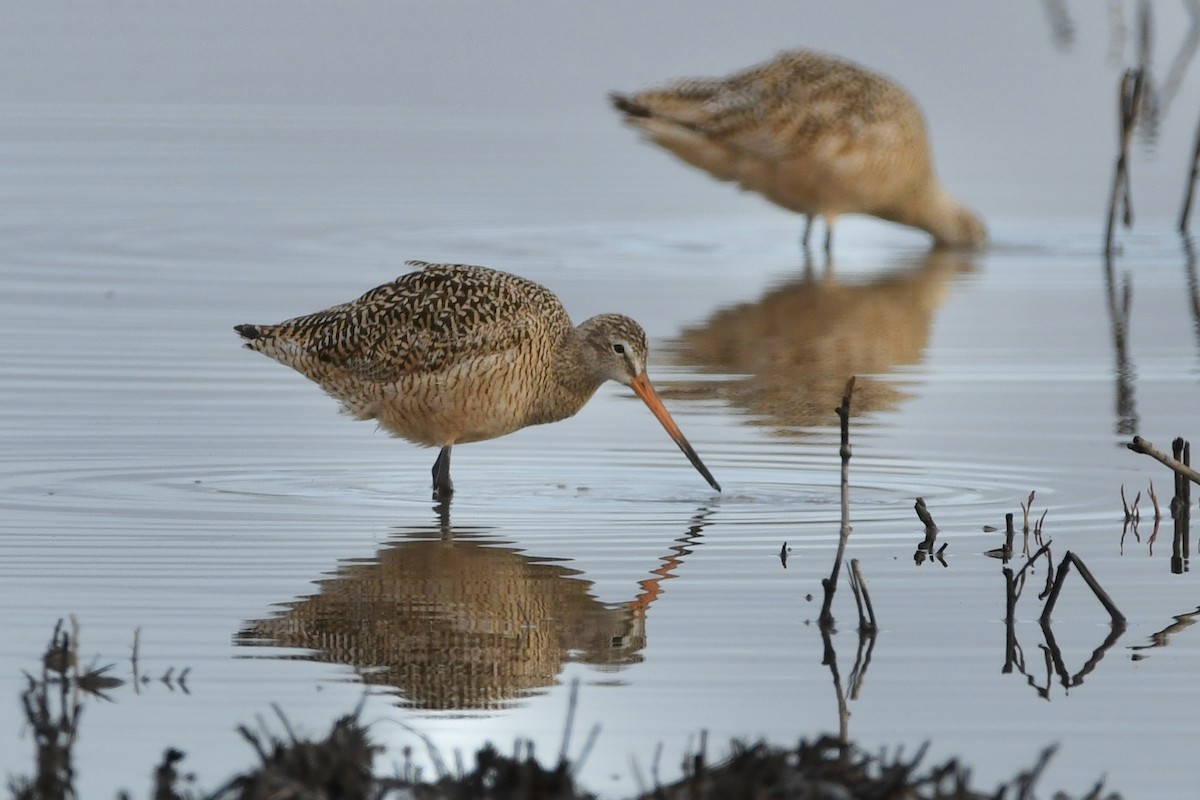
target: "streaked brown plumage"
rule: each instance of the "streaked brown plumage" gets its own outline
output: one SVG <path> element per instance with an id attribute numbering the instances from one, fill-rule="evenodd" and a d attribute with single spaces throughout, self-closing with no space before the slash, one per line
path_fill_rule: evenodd
<path id="1" fill-rule="evenodd" d="M 825 218 L 827 251 L 837 216 L 848 213 L 862 213 L 925 230 L 942 246 L 980 246 L 986 242 L 986 229 L 978 216 L 947 193 L 934 174 L 923 117 L 913 97 L 891 80 L 844 60 L 804 50 L 793 50 L 723 79 L 687 79 L 632 95 L 612 94 L 611 101 L 629 123 L 686 162 L 762 195 L 780 206 L 808 216 Z"/>
<path id="2" fill-rule="evenodd" d="M 715 489 L 719 487 L 666 411 L 645 374 L 647 343 L 643 329 L 629 317 L 613 314 L 598 315 L 575 327 L 558 299 L 546 288 L 518 276 L 481 267 L 409 261 L 416 270 L 372 290 L 356 300 L 274 325 L 239 325 L 234 328 L 247 341 L 245 346 L 268 356 L 315 381 L 357 419 L 376 419 L 384 430 L 418 444 L 442 448 L 433 468 L 435 499 L 448 499 L 453 490 L 448 472 L 451 446 L 498 437 L 527 426 L 557 421 L 574 415 L 606 379 L 632 386 L 690 460 Z"/>

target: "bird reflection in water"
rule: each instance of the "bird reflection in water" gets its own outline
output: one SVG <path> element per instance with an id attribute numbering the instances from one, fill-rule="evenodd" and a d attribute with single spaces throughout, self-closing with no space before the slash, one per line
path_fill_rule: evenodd
<path id="1" fill-rule="evenodd" d="M 774 288 L 757 301 L 721 309 L 700 326 L 683 331 L 673 350 L 677 361 L 723 373 L 744 376 L 736 380 L 675 383 L 664 391 L 672 395 L 720 399 L 743 408 L 770 425 L 791 428 L 828 425 L 831 410 L 839 404 L 848 376 L 860 375 L 855 391 L 855 414 L 886 410 L 905 400 L 906 394 L 895 382 L 875 380 L 869 377 L 922 361 L 934 315 L 949 294 L 952 278 L 973 268 L 972 255 L 954 251 L 933 250 L 894 270 L 867 279 L 839 280 L 830 263 L 820 275 L 808 265 L 802 277 Z"/>
<path id="2" fill-rule="evenodd" d="M 707 510 L 701 510 L 692 520 L 686 534 L 674 541 L 631 601 L 614 604 L 601 603 L 590 592 L 592 583 L 558 559 L 532 556 L 482 531 L 443 528 L 411 532 L 384 546 L 371 561 L 341 564 L 334 575 L 321 582 L 319 593 L 290 602 L 279 615 L 248 623 L 235 637 L 238 644 L 307 649 L 309 660 L 352 665 L 366 684 L 394 687 L 407 705 L 436 710 L 500 708 L 553 684 L 565 663 L 575 661 L 617 670 L 641 661 L 646 642 L 645 617 L 650 605 L 663 592 L 662 583 L 674 576 L 688 553 L 699 544 Z"/>

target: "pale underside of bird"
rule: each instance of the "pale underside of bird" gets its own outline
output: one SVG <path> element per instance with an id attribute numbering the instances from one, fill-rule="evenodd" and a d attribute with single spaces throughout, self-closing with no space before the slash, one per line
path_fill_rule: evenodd
<path id="1" fill-rule="evenodd" d="M 351 301 L 274 325 L 235 325 L 246 346 L 292 368 L 317 383 L 357 419 L 373 419 L 388 432 L 417 444 L 441 448 L 433 469 L 434 499 L 447 501 L 454 491 L 449 472 L 451 446 L 502 436 L 528 426 L 558 421 L 576 414 L 606 379 L 630 386 L 647 405 L 695 467 L 716 490 L 720 488 L 662 404 L 645 372 L 648 347 L 644 330 L 630 318 L 615 314 L 598 315 L 575 327 L 557 297 L 545 288 L 522 277 L 482 267 L 409 261 L 414 270 Z"/>
<path id="2" fill-rule="evenodd" d="M 846 60 L 804 50 L 794 50 L 724 78 L 686 79 L 632 94 L 613 93 L 609 98 L 628 123 L 687 163 L 760 194 L 780 206 L 807 216 L 804 240 L 806 245 L 813 217 L 823 217 L 826 225 L 825 249 L 830 250 L 834 223 L 841 214 L 862 213 L 928 231 L 938 246 L 975 247 L 985 244 L 987 236 L 983 220 L 944 190 L 933 169 L 924 120 L 916 101 L 897 83 Z"/>

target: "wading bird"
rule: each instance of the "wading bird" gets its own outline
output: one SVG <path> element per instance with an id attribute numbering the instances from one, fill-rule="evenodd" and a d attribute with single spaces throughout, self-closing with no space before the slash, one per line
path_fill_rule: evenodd
<path id="1" fill-rule="evenodd" d="M 813 217 L 823 217 L 826 225 L 825 251 L 831 250 L 833 226 L 839 214 L 863 213 L 927 231 L 938 246 L 975 247 L 986 244 L 986 226 L 976 214 L 953 198 L 935 177 L 922 113 L 913 98 L 897 83 L 848 61 L 804 50 L 793 50 L 723 79 L 682 79 L 663 87 L 630 94 L 613 93 L 609 98 L 627 122 L 684 161 L 808 217 L 802 242 L 807 247 Z"/>
<path id="2" fill-rule="evenodd" d="M 450 455 L 453 445 L 491 439 L 528 426 L 558 421 L 576 414 L 606 379 L 627 385 L 643 400 L 691 462 L 715 490 L 721 489 L 662 404 L 645 371 L 648 348 L 645 332 L 634 320 L 618 314 L 601 314 L 574 326 L 558 298 L 546 288 L 518 276 L 481 267 L 409 261 L 416 270 L 372 290 L 356 300 L 274 325 L 235 325 L 246 346 L 292 368 L 317 383 L 357 419 L 375 419 L 386 431 L 417 444 L 441 448 L 432 470 L 434 499 L 447 502 L 454 491 L 450 476 Z"/>

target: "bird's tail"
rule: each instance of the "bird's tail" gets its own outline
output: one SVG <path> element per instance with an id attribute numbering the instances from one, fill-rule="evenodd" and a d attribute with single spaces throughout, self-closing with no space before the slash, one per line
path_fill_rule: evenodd
<path id="1" fill-rule="evenodd" d="M 672 89 L 643 91 L 631 96 L 615 92 L 610 93 L 609 98 L 615 109 L 624 114 L 624 121 L 653 135 L 660 136 L 667 131 L 686 132 L 703 136 L 709 135 L 710 112 L 704 105 L 713 95 L 709 82 L 691 81 Z M 660 141 L 663 145 L 670 147 L 666 142 Z"/>
<path id="2" fill-rule="evenodd" d="M 650 109 L 636 101 L 630 96 L 615 92 L 613 92 L 609 94 L 610 101 L 615 109 L 625 114 L 630 117 L 648 117 L 652 116 Z"/>
<path id="3" fill-rule="evenodd" d="M 242 337 L 244 347 L 269 356 L 277 360 L 281 360 L 280 351 L 280 340 L 277 335 L 279 326 L 265 325 L 241 324 L 234 326 L 234 330 Z"/>
<path id="4" fill-rule="evenodd" d="M 239 324 L 234 326 L 234 330 L 244 339 L 251 341 L 261 338 L 262 334 L 258 326 L 251 324 Z"/>

